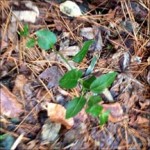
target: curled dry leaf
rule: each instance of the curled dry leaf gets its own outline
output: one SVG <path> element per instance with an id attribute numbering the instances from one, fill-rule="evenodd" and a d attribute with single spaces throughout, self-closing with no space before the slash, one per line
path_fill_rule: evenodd
<path id="1" fill-rule="evenodd" d="M 125 53 L 121 56 L 121 57 L 119 61 L 119 65 L 122 72 L 124 72 L 126 70 L 130 63 L 131 58 L 129 53 L 127 52 Z"/>
<path id="2" fill-rule="evenodd" d="M 116 103 L 112 104 L 104 104 L 102 105 L 104 109 L 104 111 L 110 110 L 108 111 L 110 111 L 109 120 L 109 121 L 114 122 L 118 122 L 126 118 L 126 116 L 123 116 L 123 110 L 120 104 L 119 103 Z"/>
<path id="3" fill-rule="evenodd" d="M 62 105 L 58 104 L 51 103 L 45 102 L 44 101 L 41 105 L 45 110 L 46 108 L 49 117 L 52 122 L 60 123 L 64 125 L 67 129 L 69 129 L 74 125 L 74 121 L 73 118 L 65 119 L 66 111 L 66 110 Z"/>
<path id="4" fill-rule="evenodd" d="M 101 31 L 100 28 L 99 28 L 95 26 L 93 27 L 93 31 L 94 31 L 95 39 L 96 39 L 95 43 L 93 44 L 93 46 L 95 50 L 100 51 L 102 50 L 102 47 L 104 46 L 103 39 L 102 39 L 102 34 L 101 34 Z M 92 46 L 91 46 L 92 47 Z M 92 48 L 91 49 L 92 49 Z"/>
<path id="5" fill-rule="evenodd" d="M 2 115 L 4 115 L 10 118 L 14 118 L 19 116 L 23 111 L 22 109 L 22 105 L 18 102 L 17 97 L 14 95 L 3 85 L 1 89 L 0 90 L 0 101 L 1 111 L 0 111 Z"/>

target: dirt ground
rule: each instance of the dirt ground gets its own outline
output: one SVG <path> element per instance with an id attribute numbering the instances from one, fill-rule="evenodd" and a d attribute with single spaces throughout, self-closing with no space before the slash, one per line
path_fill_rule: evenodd
<path id="1" fill-rule="evenodd" d="M 150 149 L 150 0 L 73 0 L 82 12 L 79 16 L 71 16 L 70 10 L 65 7 L 66 13 L 62 12 L 60 7 L 64 0 L 33 0 L 29 1 L 5 0 L 0 0 L 0 41 L 1 45 L 0 52 L 0 103 L 1 107 L 0 116 L 0 149 L 35 150 L 59 149 L 68 150 L 112 150 L 116 149 L 127 150 L 146 150 Z M 63 74 L 69 70 L 68 62 L 73 68 L 77 68 L 85 73 L 89 67 L 91 73 L 97 77 L 103 74 L 113 71 L 117 72 L 117 77 L 109 89 L 108 87 L 108 94 L 99 94 L 102 98 L 102 104 L 104 108 L 110 109 L 110 115 L 106 124 L 100 126 L 98 120 L 85 112 L 84 108 L 74 117 L 69 120 L 64 119 L 64 114 L 66 111 L 66 105 L 73 97 L 81 95 L 81 87 L 79 86 L 70 90 L 65 90 L 59 86 L 59 80 Z M 43 50 L 37 45 L 31 47 L 27 47 L 27 42 L 29 38 L 36 38 L 36 30 L 47 29 L 56 34 L 57 40 L 55 47 L 56 52 L 52 50 Z M 72 59 L 80 50 L 86 40 L 94 40 L 95 42 L 90 48 L 86 56 L 81 63 L 75 63 Z M 97 58 L 93 69 L 91 63 L 95 57 Z M 21 35 L 21 31 L 24 31 L 27 24 L 29 29 Z M 68 63 L 65 62 L 57 52 L 61 53 Z"/>

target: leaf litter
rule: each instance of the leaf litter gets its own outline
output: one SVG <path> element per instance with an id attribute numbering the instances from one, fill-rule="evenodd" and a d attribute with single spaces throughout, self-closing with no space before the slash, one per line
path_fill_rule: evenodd
<path id="1" fill-rule="evenodd" d="M 85 1 L 83 0 L 71 2 L 80 11 L 74 15 L 69 5 L 64 8 L 65 12 L 63 14 L 61 8 L 63 1 L 58 1 L 38 0 L 33 2 L 20 2 L 0 1 L 2 16 L 0 16 L 0 20 L 2 20 L 0 38 L 1 44 L 0 67 L 1 75 L 0 80 L 3 84 L 1 86 L 1 117 L 6 118 L 0 120 L 2 127 L 0 137 L 8 133 L 8 139 L 3 139 L 3 143 L 0 147 L 10 149 L 17 138 L 24 134 L 21 141 L 16 145 L 18 149 L 49 149 L 47 148 L 56 149 L 148 149 L 150 141 L 149 136 L 149 115 L 150 97 L 149 93 L 150 89 L 149 46 L 149 32 L 150 30 L 148 17 L 149 4 L 149 0 L 139 1 L 108 1 Z M 65 118 L 67 105 L 70 100 L 80 95 L 80 86 L 70 90 L 62 89 L 59 85 L 59 79 L 69 68 L 68 64 L 54 53 L 54 51 L 48 51 L 49 45 L 43 45 L 47 51 L 42 51 L 43 44 L 39 47 L 34 43 L 32 48 L 26 46 L 29 37 L 31 39 L 35 37 L 35 33 L 47 28 L 54 32 L 57 36 L 56 49 L 67 58 L 73 68 L 77 67 L 84 75 L 95 56 L 97 58 L 90 72 L 97 77 L 106 73 L 114 71 L 118 73 L 116 79 L 108 89 L 112 102 L 109 102 L 107 97 L 101 95 L 102 99 L 101 103 L 105 110 L 109 110 L 110 114 L 108 118 L 108 122 L 101 127 L 97 118 L 93 118 L 85 112 L 85 108 L 76 116 L 69 121 Z M 96 41 L 91 46 L 85 57 L 80 64 L 74 63 L 72 59 L 80 50 L 80 48 L 87 39 Z M 29 33 L 25 38 L 18 34 L 23 28 L 26 23 L 29 27 Z M 42 103 L 52 107 L 48 107 L 43 111 Z M 51 49 L 56 41 L 56 39 L 52 42 Z M 31 13 L 33 17 L 27 17 Z M 38 118 L 43 118 L 40 122 Z"/>

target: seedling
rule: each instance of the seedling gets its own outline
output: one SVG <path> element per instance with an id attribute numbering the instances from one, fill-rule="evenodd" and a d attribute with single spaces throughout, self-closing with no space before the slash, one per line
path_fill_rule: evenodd
<path id="1" fill-rule="evenodd" d="M 91 73 L 97 61 L 97 57 L 93 57 L 92 61 L 89 68 L 87 70 L 85 74 L 89 76 L 87 78 L 83 77 L 83 72 L 80 70 L 76 69 L 72 69 L 63 75 L 59 82 L 60 87 L 61 87 L 68 90 L 74 88 L 79 85 L 80 85 L 81 89 L 81 94 L 79 97 L 75 97 L 70 101 L 69 101 L 67 106 L 66 117 L 67 119 L 75 116 L 76 115 L 85 107 L 87 113 L 88 113 L 94 117 L 98 117 L 99 119 L 100 125 L 102 125 L 106 123 L 108 119 L 109 113 L 109 111 L 104 111 L 102 106 L 99 103 L 102 99 L 99 94 L 100 94 L 104 91 L 111 86 L 115 79 L 117 74 L 116 72 L 112 72 L 110 73 L 104 74 L 99 77 L 98 78 L 92 75 Z M 41 29 L 43 30 L 39 30 L 34 34 L 38 37 L 36 39 L 34 38 L 29 38 L 29 39 L 26 46 L 31 47 L 35 45 L 36 42 L 40 48 L 47 51 L 51 49 L 58 54 L 61 58 L 67 62 L 70 67 L 72 67 L 71 66 L 61 53 L 60 55 L 60 53 L 56 50 L 55 51 L 54 45 L 57 41 L 57 37 L 54 33 L 47 29 Z M 73 57 L 73 61 L 77 63 L 83 62 L 82 61 L 86 55 L 90 47 L 94 42 L 93 40 L 89 40 L 89 41 L 84 42 L 83 46 L 79 52 Z M 89 92 L 93 94 L 89 97 Z"/>
<path id="2" fill-rule="evenodd" d="M 64 74 L 64 76 L 60 79 L 59 83 L 61 87 L 67 89 L 71 89 L 75 87 L 79 84 L 81 88 L 81 96 L 77 97 L 76 97 L 72 100 L 68 102 L 67 108 L 66 117 L 67 118 L 73 117 L 79 113 L 83 108 L 84 107 L 86 108 L 86 112 L 88 113 L 94 117 L 98 117 L 101 125 L 105 124 L 107 122 L 109 114 L 109 111 L 103 111 L 103 107 L 98 103 L 103 99 L 98 95 L 101 93 L 107 88 L 109 88 L 114 81 L 117 74 L 116 72 L 108 73 L 101 76 L 97 78 L 94 76 L 90 75 L 87 80 L 82 77 L 83 74 L 81 70 L 73 69 Z M 94 41 L 92 40 L 88 40 L 90 41 L 86 41 L 83 46 L 79 53 L 78 53 L 73 57 L 73 61 L 79 63 L 82 61 L 86 54 L 90 46 L 92 45 Z M 91 62 L 92 69 L 94 65 L 95 67 L 96 58 L 94 58 L 92 64 Z M 92 92 L 92 96 L 90 97 L 86 96 L 88 95 L 88 92 Z M 89 74 L 90 73 L 89 68 L 87 74 Z"/>

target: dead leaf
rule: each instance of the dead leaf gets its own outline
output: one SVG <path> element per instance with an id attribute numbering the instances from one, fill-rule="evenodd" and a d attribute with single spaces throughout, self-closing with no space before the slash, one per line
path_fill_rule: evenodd
<path id="1" fill-rule="evenodd" d="M 0 101 L 1 111 L 0 111 L 2 115 L 4 115 L 10 118 L 14 118 L 19 116 L 23 111 L 22 109 L 22 105 L 18 102 L 17 97 L 10 92 L 3 84 L 2 87 L 0 90 Z"/>
<path id="2" fill-rule="evenodd" d="M 126 118 L 126 116 L 123 116 L 123 110 L 120 104 L 119 103 L 116 103 L 112 104 L 102 104 L 102 105 L 104 109 L 104 111 L 109 110 L 110 110 L 110 112 L 109 119 L 108 120 L 112 122 L 118 122 Z"/>
<path id="3" fill-rule="evenodd" d="M 62 48 L 62 52 L 65 57 L 68 56 L 75 56 L 80 50 L 79 46 L 71 46 L 67 47 L 66 46 L 63 50 Z"/>
<path id="4" fill-rule="evenodd" d="M 2 50 L 8 46 L 8 42 L 4 41 L 6 40 L 1 40 L 1 47 L 0 45 L 1 50 Z"/>
<path id="5" fill-rule="evenodd" d="M 93 28 L 89 27 L 84 27 L 86 28 L 81 28 L 80 33 L 80 35 L 88 39 L 94 39 L 94 33 Z"/>
<path id="6" fill-rule="evenodd" d="M 24 75 L 19 75 L 17 77 L 16 76 L 15 85 L 13 89 L 13 94 L 17 95 L 15 96 L 20 96 L 21 98 L 25 97 L 23 95 L 24 87 L 28 80 L 27 79 Z"/>
<path id="7" fill-rule="evenodd" d="M 58 123 L 60 123 L 64 125 L 67 129 L 69 129 L 74 125 L 74 121 L 73 118 L 67 119 L 65 117 L 66 113 L 66 109 L 62 106 L 63 105 L 57 104 L 52 103 L 44 102 L 41 104 L 43 108 L 47 110 L 48 115 L 51 121 Z"/>
<path id="8" fill-rule="evenodd" d="M 141 108 L 141 110 L 142 110 L 146 109 L 150 107 L 150 100 L 149 99 L 145 99 L 143 102 L 139 102 L 139 104 Z"/>
<path id="9" fill-rule="evenodd" d="M 119 65 L 122 72 L 124 72 L 126 70 L 130 63 L 131 58 L 129 53 L 127 52 L 125 52 L 121 57 L 119 61 Z"/>
<path id="10" fill-rule="evenodd" d="M 137 116 L 137 118 L 135 122 L 133 123 L 136 124 L 147 124 L 148 125 L 150 123 L 148 119 L 140 116 Z"/>
<path id="11" fill-rule="evenodd" d="M 102 48 L 104 45 L 102 38 L 101 32 L 100 28 L 99 28 L 95 26 L 94 25 L 93 29 L 96 41 L 95 42 L 93 45 L 93 48 L 94 46 L 95 50 L 100 51 L 102 50 Z M 92 47 L 92 46 L 91 45 L 91 47 Z"/>
<path id="12" fill-rule="evenodd" d="M 12 12 L 13 14 L 11 20 L 11 22 L 16 22 L 18 18 L 19 21 L 22 21 L 34 23 L 36 22 L 36 18 L 39 17 L 39 10 L 37 6 L 33 5 L 34 4 L 30 1 L 24 1 L 26 2 L 19 3 L 17 7 L 17 5 L 15 6 L 14 7 Z M 16 8 L 21 8 L 21 4 L 23 8 L 24 6 L 24 10 L 19 10 Z"/>
<path id="13" fill-rule="evenodd" d="M 48 82 L 48 86 L 47 84 L 48 88 L 50 88 L 58 86 L 60 77 L 61 77 L 61 73 L 58 67 L 57 66 L 53 66 L 49 68 L 48 68 L 42 72 L 39 76 L 40 78 L 45 80 Z"/>

